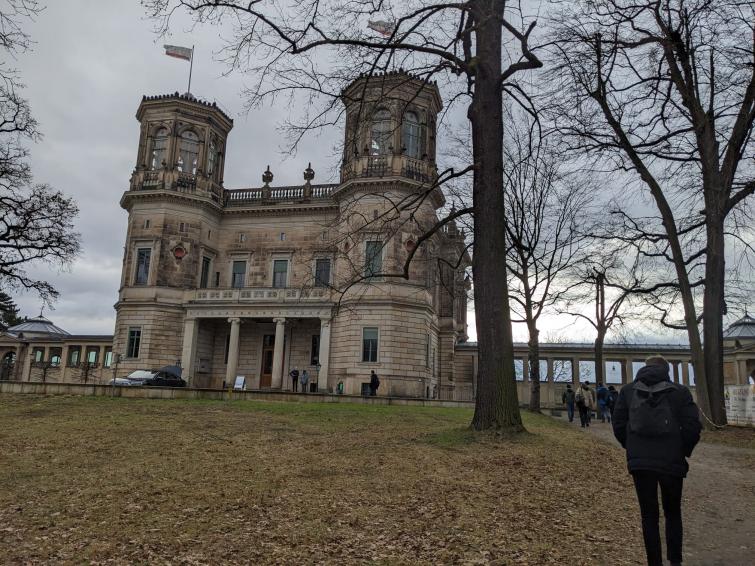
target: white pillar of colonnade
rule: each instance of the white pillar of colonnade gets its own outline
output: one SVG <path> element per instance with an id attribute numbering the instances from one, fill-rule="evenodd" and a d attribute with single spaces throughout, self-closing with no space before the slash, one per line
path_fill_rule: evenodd
<path id="1" fill-rule="evenodd" d="M 280 318 L 274 318 L 273 321 L 276 325 L 275 330 L 275 336 L 272 371 L 271 388 L 275 390 L 281 390 L 283 382 L 283 373 L 285 331 L 286 319 L 282 317 Z"/>
<path id="2" fill-rule="evenodd" d="M 184 329 L 182 351 L 181 358 L 182 376 L 187 382 L 188 386 L 193 386 L 193 376 L 195 369 L 194 364 L 197 335 L 197 319 L 188 317 L 184 321 Z"/>
<path id="3" fill-rule="evenodd" d="M 317 391 L 321 393 L 328 393 L 328 387 L 329 360 L 330 354 L 330 330 L 331 320 L 328 318 L 321 318 L 321 324 L 319 344 L 318 360 L 320 367 L 317 376 L 318 383 L 317 386 Z"/>
<path id="4" fill-rule="evenodd" d="M 238 367 L 239 344 L 240 328 L 241 319 L 236 317 L 227 319 L 231 324 L 231 330 L 229 339 L 228 360 L 226 372 L 226 378 L 225 382 L 227 387 L 232 387 L 234 383 Z"/>

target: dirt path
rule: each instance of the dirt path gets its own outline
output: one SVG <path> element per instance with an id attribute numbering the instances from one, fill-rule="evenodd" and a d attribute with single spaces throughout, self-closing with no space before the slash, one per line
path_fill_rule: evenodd
<path id="1" fill-rule="evenodd" d="M 750 566 L 755 564 L 755 538 L 752 533 L 755 526 L 755 450 L 701 441 L 696 448 L 690 461 L 690 471 L 685 481 L 683 510 L 685 534 L 684 555 L 684 566 Z M 610 425 L 594 422 L 588 431 L 602 440 L 620 448 L 612 433 Z"/>

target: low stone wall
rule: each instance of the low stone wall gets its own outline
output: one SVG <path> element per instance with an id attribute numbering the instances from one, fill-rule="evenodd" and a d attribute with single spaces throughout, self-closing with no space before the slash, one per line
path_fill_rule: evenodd
<path id="1" fill-rule="evenodd" d="M 25 382 L 17 381 L 0 381 L 0 393 L 19 394 L 92 396 L 111 396 L 128 398 L 197 399 L 222 400 L 252 400 L 309 403 L 349 403 L 360 404 L 447 407 L 461 407 L 470 408 L 474 406 L 474 402 L 390 397 L 377 396 L 372 397 L 315 393 L 299 394 L 284 392 L 260 390 L 248 391 L 232 391 L 216 389 L 142 387 L 113 387 L 109 385 L 97 384 Z"/>

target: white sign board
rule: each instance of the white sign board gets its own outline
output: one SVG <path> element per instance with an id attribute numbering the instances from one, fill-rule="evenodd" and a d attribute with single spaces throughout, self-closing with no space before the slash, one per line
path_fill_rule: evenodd
<path id="1" fill-rule="evenodd" d="M 747 426 L 755 426 L 755 385 L 727 385 L 725 388 L 725 404 L 728 423 L 732 425 Z"/>
<path id="2" fill-rule="evenodd" d="M 246 388 L 245 380 L 245 376 L 236 376 L 234 386 L 234 390 L 245 390 Z"/>

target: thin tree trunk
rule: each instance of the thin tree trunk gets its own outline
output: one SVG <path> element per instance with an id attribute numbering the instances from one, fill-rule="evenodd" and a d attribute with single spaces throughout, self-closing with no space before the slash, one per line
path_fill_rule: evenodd
<path id="1" fill-rule="evenodd" d="M 600 328 L 594 343 L 595 359 L 595 383 L 605 383 L 605 366 L 603 353 L 606 330 L 602 328 Z"/>
<path id="2" fill-rule="evenodd" d="M 539 344 L 539 331 L 534 322 L 528 321 L 529 336 L 528 347 L 528 356 L 530 387 L 530 393 L 529 410 L 533 412 L 540 412 L 540 367 Z"/>
<path id="3" fill-rule="evenodd" d="M 472 126 L 474 166 L 473 199 L 475 210 L 474 235 L 475 246 L 473 259 L 474 295 L 479 351 L 479 371 L 475 410 L 471 426 L 477 430 L 496 429 L 523 430 L 517 395 L 514 369 L 513 346 L 505 261 L 505 231 L 502 221 L 504 214 L 502 137 L 503 133 L 501 75 L 503 0 L 477 0 L 469 3 L 476 26 L 476 47 L 477 51 L 473 100 L 467 112 Z"/>

